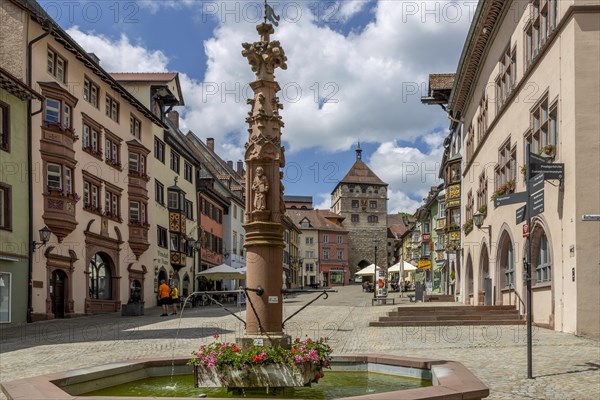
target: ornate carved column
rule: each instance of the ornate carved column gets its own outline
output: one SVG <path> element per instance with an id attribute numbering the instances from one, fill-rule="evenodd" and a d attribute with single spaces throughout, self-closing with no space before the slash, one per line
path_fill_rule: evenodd
<path id="1" fill-rule="evenodd" d="M 283 108 L 275 94 L 282 89 L 275 80 L 274 71 L 277 68 L 287 69 L 285 54 L 278 41 L 271 41 L 270 36 L 274 31 L 272 25 L 264 23 L 257 26 L 257 30 L 260 35 L 260 41 L 252 43 L 244 43 L 242 54 L 248 61 L 256 75 L 256 80 L 250 84 L 255 96 L 246 102 L 252 107 L 247 117 L 249 137 L 246 147 L 245 160 L 247 164 L 246 185 L 246 223 L 244 227 L 246 232 L 247 266 L 247 287 L 252 288 L 262 287 L 265 292 L 261 295 L 249 292 L 246 317 L 247 327 L 246 332 L 248 336 L 268 337 L 279 341 L 283 338 L 282 325 L 282 285 L 283 251 L 284 247 L 282 217 L 285 212 L 280 168 L 284 167 L 284 149 L 281 145 L 281 129 L 284 125 L 278 110 Z"/>

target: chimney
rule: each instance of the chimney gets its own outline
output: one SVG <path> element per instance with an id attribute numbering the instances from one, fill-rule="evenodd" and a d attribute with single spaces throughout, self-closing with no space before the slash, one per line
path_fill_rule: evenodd
<path id="1" fill-rule="evenodd" d="M 227 165 L 233 170 L 233 162 L 234 161 L 231 160 L 227 161 Z"/>
<path id="2" fill-rule="evenodd" d="M 169 120 L 173 123 L 176 128 L 179 129 L 179 115 L 178 111 L 172 110 L 170 112 L 169 110 L 168 116 Z"/>
<path id="3" fill-rule="evenodd" d="M 214 138 L 207 138 L 206 141 L 207 146 L 210 150 L 214 152 Z"/>
<path id="4" fill-rule="evenodd" d="M 243 176 L 244 170 L 243 161 L 239 160 L 237 162 L 237 172 L 239 176 Z"/>

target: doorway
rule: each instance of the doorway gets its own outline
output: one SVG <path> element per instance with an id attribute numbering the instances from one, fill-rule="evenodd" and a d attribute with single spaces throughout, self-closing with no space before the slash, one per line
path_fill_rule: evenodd
<path id="1" fill-rule="evenodd" d="M 66 295 L 65 291 L 66 285 L 66 274 L 60 270 L 56 270 L 52 272 L 50 283 L 50 291 L 52 308 L 52 312 L 55 318 L 65 318 L 65 299 Z"/>

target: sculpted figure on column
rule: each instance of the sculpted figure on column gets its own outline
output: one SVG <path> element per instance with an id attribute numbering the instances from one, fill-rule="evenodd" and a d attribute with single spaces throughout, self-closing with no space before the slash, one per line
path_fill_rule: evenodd
<path id="1" fill-rule="evenodd" d="M 254 193 L 254 210 L 261 211 L 266 210 L 266 195 L 269 190 L 269 184 L 262 167 L 258 166 L 255 172 L 256 175 L 253 182 L 252 189 Z"/>

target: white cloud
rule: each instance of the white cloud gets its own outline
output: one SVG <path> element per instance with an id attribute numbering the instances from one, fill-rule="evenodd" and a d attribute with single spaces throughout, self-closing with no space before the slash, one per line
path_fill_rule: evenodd
<path id="1" fill-rule="evenodd" d="M 127 36 L 122 34 L 118 40 L 113 41 L 109 38 L 102 35 L 96 35 L 92 32 L 85 33 L 80 30 L 78 26 L 74 26 L 66 30 L 68 34 L 87 51 L 95 53 L 100 59 L 100 63 L 103 68 L 110 72 L 163 72 L 167 71 L 168 58 L 162 51 L 156 50 L 149 50 L 140 44 L 132 44 Z"/>
<path id="2" fill-rule="evenodd" d="M 368 4 L 368 0 L 346 0 L 342 1 L 337 1 L 336 6 L 339 11 L 342 21 L 347 21 L 354 16 L 363 10 L 366 5 Z"/>
<path id="3" fill-rule="evenodd" d="M 371 156 L 369 165 L 376 174 L 385 182 L 389 183 L 389 212 L 405 211 L 412 212 L 422 202 L 422 198 L 425 198 L 431 187 L 438 185 L 442 182 L 438 178 L 441 159 L 443 151 L 441 145 L 447 132 L 440 131 L 424 136 L 423 141 L 428 147 L 426 151 L 422 151 L 415 147 L 398 146 L 396 142 L 383 142 Z"/>
<path id="4" fill-rule="evenodd" d="M 318 193 L 314 195 L 313 196 L 313 208 L 323 210 L 329 210 L 331 207 L 331 194 L 329 193 Z"/>

